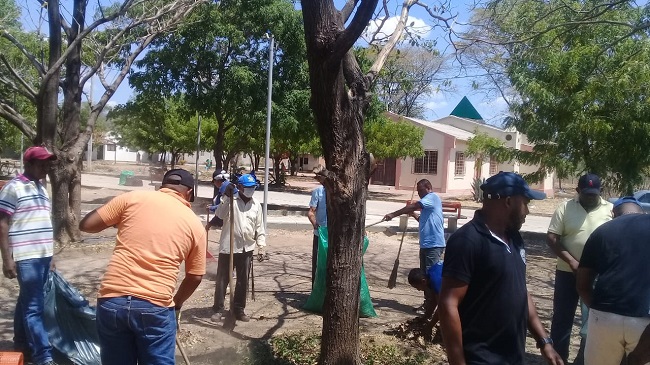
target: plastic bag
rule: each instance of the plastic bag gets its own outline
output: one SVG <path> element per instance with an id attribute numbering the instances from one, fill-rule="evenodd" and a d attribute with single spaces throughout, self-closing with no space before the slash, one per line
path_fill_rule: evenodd
<path id="1" fill-rule="evenodd" d="M 328 232 L 326 227 L 319 227 L 319 243 L 316 273 L 312 291 L 304 307 L 305 310 L 321 313 L 325 298 L 326 284 L 326 272 L 328 245 Z M 361 274 L 360 305 L 360 317 L 378 317 L 374 309 L 370 295 L 364 269 L 362 265 Z M 364 255 L 369 243 L 368 238 L 364 236 L 364 242 L 363 251 Z"/>
<path id="2" fill-rule="evenodd" d="M 76 364 L 91 365 L 101 365 L 99 341 L 96 324 L 96 309 L 90 306 L 88 301 L 57 272 L 50 272 L 44 288 L 45 292 L 44 322 L 52 347 Z"/>

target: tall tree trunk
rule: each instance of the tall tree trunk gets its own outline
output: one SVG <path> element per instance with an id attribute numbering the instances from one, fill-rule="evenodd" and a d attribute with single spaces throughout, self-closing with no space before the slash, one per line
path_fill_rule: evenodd
<path id="1" fill-rule="evenodd" d="M 227 162 L 224 158 L 224 147 L 225 129 L 224 122 L 218 121 L 218 125 L 217 132 L 213 149 L 215 160 L 215 171 L 220 171 L 224 169 L 224 166 L 227 166 Z"/>
<path id="2" fill-rule="evenodd" d="M 359 345 L 359 326 L 360 280 L 368 178 L 370 170 L 370 158 L 366 151 L 363 133 L 364 113 L 370 98 L 367 92 L 370 86 L 350 50 L 357 35 L 345 34 L 344 19 L 331 1 L 321 0 L 302 0 L 302 4 L 310 78 L 311 94 L 310 104 L 315 116 L 316 126 L 320 137 L 327 169 L 325 182 L 327 204 L 329 244 L 328 253 L 326 291 L 324 305 L 320 365 L 352 365 L 361 364 Z M 370 19 L 378 1 L 371 0 L 361 4 L 354 17 Z M 355 26 L 354 32 L 360 32 L 368 23 L 364 20 Z"/>
<path id="3" fill-rule="evenodd" d="M 34 143 L 38 145 L 43 144 L 56 152 L 55 145 L 56 130 L 58 118 L 58 94 L 60 78 L 60 73 L 58 70 L 52 73 L 48 79 L 41 83 L 39 93 L 40 97 L 36 104 L 37 110 L 37 134 Z M 61 24 L 58 1 L 47 6 L 49 26 L 49 33 L 48 44 L 49 48 L 48 69 L 48 73 L 61 56 L 62 39 Z"/>
<path id="4" fill-rule="evenodd" d="M 260 163 L 261 159 L 261 155 L 257 154 L 253 154 L 253 159 L 256 172 L 258 170 L 259 170 Z"/>
<path id="5" fill-rule="evenodd" d="M 178 152 L 173 152 L 172 150 L 171 155 L 171 169 L 174 169 L 176 166 L 178 156 Z"/>
<path id="6" fill-rule="evenodd" d="M 297 155 L 298 154 L 291 153 L 289 159 L 290 176 L 296 176 L 298 158 Z"/>
<path id="7" fill-rule="evenodd" d="M 80 219 L 81 189 L 81 178 L 80 163 L 70 163 L 69 158 L 67 153 L 63 152 L 59 154 L 59 158 L 53 165 L 49 176 L 51 181 L 52 191 L 52 213 L 54 224 L 54 239 L 60 243 L 66 243 L 72 241 L 79 241 L 81 236 L 78 225 Z"/>
<path id="8" fill-rule="evenodd" d="M 78 241 L 81 236 L 78 226 L 80 212 L 81 190 L 81 170 L 83 148 L 78 148 L 78 139 L 90 138 L 90 133 L 81 133 L 81 119 L 80 111 L 82 92 L 82 85 L 80 85 L 81 71 L 81 42 L 74 49 L 65 60 L 65 79 L 63 85 L 63 100 L 61 129 L 62 133 L 61 150 L 62 155 L 56 165 L 55 178 L 53 185 L 57 184 L 57 195 L 53 201 L 53 211 L 62 211 L 61 215 L 55 215 L 55 222 L 60 219 L 56 224 L 58 228 L 55 232 L 55 238 L 61 242 Z M 87 1 L 83 0 L 75 0 L 73 10 L 73 21 L 67 35 L 68 44 L 72 43 L 83 29 L 85 22 L 85 13 Z"/>

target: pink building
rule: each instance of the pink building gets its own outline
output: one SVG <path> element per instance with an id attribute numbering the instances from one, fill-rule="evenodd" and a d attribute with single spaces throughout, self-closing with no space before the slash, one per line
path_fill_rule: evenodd
<path id="1" fill-rule="evenodd" d="M 371 184 L 394 186 L 398 189 L 412 189 L 414 182 L 421 179 L 428 179 L 436 192 L 462 195 L 471 194 L 472 190 L 471 184 L 475 176 L 475 159 L 466 156 L 467 142 L 478 133 L 483 133 L 503 141 L 505 146 L 521 150 L 529 150 L 533 147 L 528 141 L 525 135 L 513 129 L 502 129 L 483 123 L 480 115 L 465 97 L 451 115 L 434 121 L 430 121 L 400 116 L 389 112 L 385 115 L 392 120 L 408 122 L 424 130 L 424 136 L 421 143 L 426 155 L 420 158 L 388 159 L 381 162 L 371 180 Z M 524 174 L 537 171 L 538 167 L 520 164 L 516 162 L 497 163 L 485 160 L 480 168 L 480 178 L 486 178 L 502 171 L 509 171 Z M 532 188 L 543 191 L 550 197 L 554 196 L 553 183 L 553 174 L 549 174 L 541 181 L 531 184 Z"/>

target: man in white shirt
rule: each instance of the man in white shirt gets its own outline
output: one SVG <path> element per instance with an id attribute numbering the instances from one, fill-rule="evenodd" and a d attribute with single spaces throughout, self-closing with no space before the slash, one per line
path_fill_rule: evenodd
<path id="1" fill-rule="evenodd" d="M 234 239 L 234 267 L 236 274 L 236 280 L 234 300 L 232 311 L 238 321 L 248 322 L 249 318 L 244 311 L 246 304 L 246 295 L 249 277 L 249 269 L 255 247 L 261 249 L 266 247 L 262 208 L 260 203 L 253 197 L 257 184 L 254 177 L 248 173 L 239 178 L 236 191 L 233 184 L 228 185 L 224 194 L 226 197 L 216 210 L 216 216 L 223 220 L 223 226 L 221 235 L 213 309 L 215 313 L 210 319 L 215 322 L 220 321 L 223 315 L 226 290 L 229 280 L 230 234 L 230 214 L 231 196 L 233 196 L 234 203 L 233 207 Z"/>

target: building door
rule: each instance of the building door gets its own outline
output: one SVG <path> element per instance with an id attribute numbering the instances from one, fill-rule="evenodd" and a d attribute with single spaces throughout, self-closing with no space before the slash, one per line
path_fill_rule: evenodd
<path id="1" fill-rule="evenodd" d="M 389 158 L 378 162 L 377 167 L 371 179 L 371 184 L 379 185 L 395 186 L 396 166 L 396 160 Z"/>
<path id="2" fill-rule="evenodd" d="M 104 154 L 105 146 L 103 145 L 98 145 L 100 146 L 96 146 L 97 156 L 97 160 L 104 160 Z"/>

